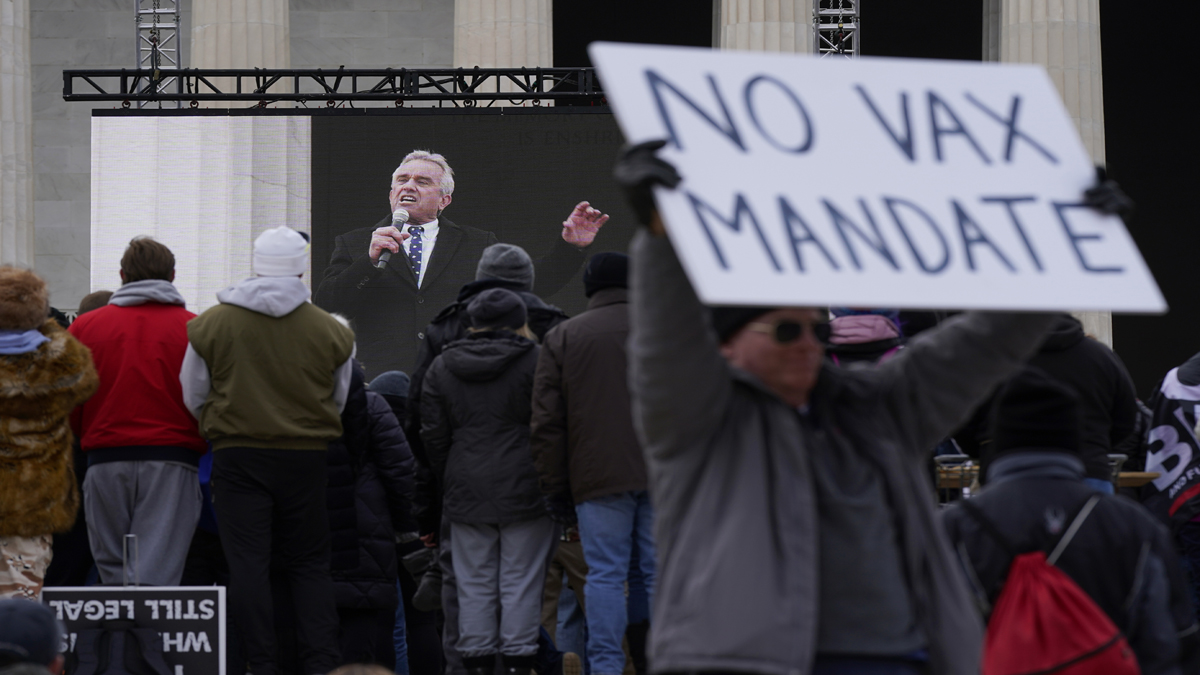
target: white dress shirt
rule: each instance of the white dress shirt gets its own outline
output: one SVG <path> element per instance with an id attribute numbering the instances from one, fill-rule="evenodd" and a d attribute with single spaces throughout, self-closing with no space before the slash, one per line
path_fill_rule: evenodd
<path id="1" fill-rule="evenodd" d="M 421 239 L 422 243 L 422 253 L 421 268 L 418 280 L 418 289 L 422 284 L 428 268 L 428 263 L 435 245 L 439 229 L 438 218 L 421 225 L 418 225 L 424 229 Z M 412 238 L 404 239 L 403 245 L 406 256 L 406 263 L 410 248 Z M 408 228 L 416 224 L 406 224 L 403 229 L 404 232 L 408 232 Z"/>

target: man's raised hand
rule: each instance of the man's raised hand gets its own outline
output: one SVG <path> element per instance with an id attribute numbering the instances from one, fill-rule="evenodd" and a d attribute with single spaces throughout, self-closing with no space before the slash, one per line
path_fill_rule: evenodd
<path id="1" fill-rule="evenodd" d="M 592 244 L 599 230 L 609 218 L 609 216 L 590 206 L 589 202 L 583 201 L 576 205 L 569 217 L 563 223 L 562 236 L 563 240 L 577 247 L 582 248 Z"/>
<path id="2" fill-rule="evenodd" d="M 385 226 L 373 231 L 369 249 L 369 256 L 372 263 L 376 265 L 383 250 L 388 250 L 394 254 L 400 252 L 403 241 L 412 236 L 400 230 L 394 226 Z"/>

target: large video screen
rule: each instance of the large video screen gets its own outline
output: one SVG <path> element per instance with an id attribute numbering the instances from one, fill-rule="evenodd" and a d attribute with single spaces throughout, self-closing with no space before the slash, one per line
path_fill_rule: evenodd
<path id="1" fill-rule="evenodd" d="M 588 257 L 600 251 L 625 251 L 636 223 L 610 173 L 623 139 L 611 115 L 602 109 L 456 109 L 315 111 L 311 114 L 206 116 L 107 111 L 93 119 L 92 289 L 115 288 L 121 253 L 133 235 L 152 235 L 172 248 L 177 258 L 177 285 L 195 312 L 214 305 L 217 291 L 251 275 L 252 240 L 265 229 L 284 224 L 312 233 L 312 269 L 308 276 L 316 304 L 347 316 L 356 329 L 360 356 L 370 376 L 391 369 L 410 371 L 429 322 L 458 297 L 461 287 L 474 280 L 482 247 L 494 240 L 523 247 L 536 264 L 532 292 L 573 316 L 586 309 L 581 273 Z M 406 256 L 397 255 L 381 273 L 364 264 L 371 230 L 390 223 L 389 191 L 392 175 L 406 154 L 417 149 L 442 154 L 454 171 L 453 199 L 438 218 L 440 226 L 419 287 Z M 581 200 L 612 216 L 590 247 L 580 250 L 562 241 L 562 224 Z"/>

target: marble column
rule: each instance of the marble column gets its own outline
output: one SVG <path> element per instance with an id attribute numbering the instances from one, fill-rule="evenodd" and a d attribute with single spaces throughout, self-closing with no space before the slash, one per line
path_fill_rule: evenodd
<path id="1" fill-rule="evenodd" d="M 191 52 L 189 68 L 290 68 L 289 0 L 193 0 L 192 7 Z M 234 91 L 233 79 L 218 78 L 212 83 L 223 91 Z M 280 91 L 290 91 L 291 82 L 280 82 L 275 88 Z M 208 107 L 230 107 L 229 103 L 221 102 Z"/>
<path id="2" fill-rule="evenodd" d="M 30 59 L 30 16 L 28 0 L 0 0 L 0 264 L 12 264 L 32 268 L 34 263 L 35 241 L 33 217 L 34 187 L 32 136 L 32 83 Z"/>
<path id="3" fill-rule="evenodd" d="M 769 52 L 810 53 L 812 49 L 812 0 L 721 0 L 719 40 L 719 48 Z"/>
<path id="4" fill-rule="evenodd" d="M 552 0 L 454 0 L 454 48 L 453 65 L 457 68 L 496 68 L 553 67 L 553 27 Z M 512 84 L 502 84 L 501 91 L 510 91 L 516 89 Z M 493 87 L 479 91 L 496 91 Z"/>
<path id="5" fill-rule="evenodd" d="M 1100 18 L 1099 0 L 982 0 L 984 4 L 984 57 L 1012 63 L 1035 63 L 1044 66 L 1059 92 L 1084 144 L 1095 164 L 1105 164 Z M 1079 312 L 1075 314 L 1081 320 L 1087 333 L 1112 347 L 1111 312 Z"/>

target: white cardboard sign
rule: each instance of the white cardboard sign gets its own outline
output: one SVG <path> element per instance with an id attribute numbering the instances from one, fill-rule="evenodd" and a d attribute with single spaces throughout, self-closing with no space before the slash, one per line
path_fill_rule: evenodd
<path id="1" fill-rule="evenodd" d="M 896 59 L 817 59 L 813 57 L 653 46 L 596 43 L 589 49 L 625 137 L 632 142 L 661 138 L 670 141 L 659 155 L 674 164 L 684 179 L 676 190 L 658 189 L 656 197 L 670 236 L 700 297 L 709 304 L 796 305 L 1164 312 L 1165 301 L 1121 220 L 1080 205 L 1083 191 L 1094 183 L 1094 168 L 1048 76 L 1038 66 Z"/>

